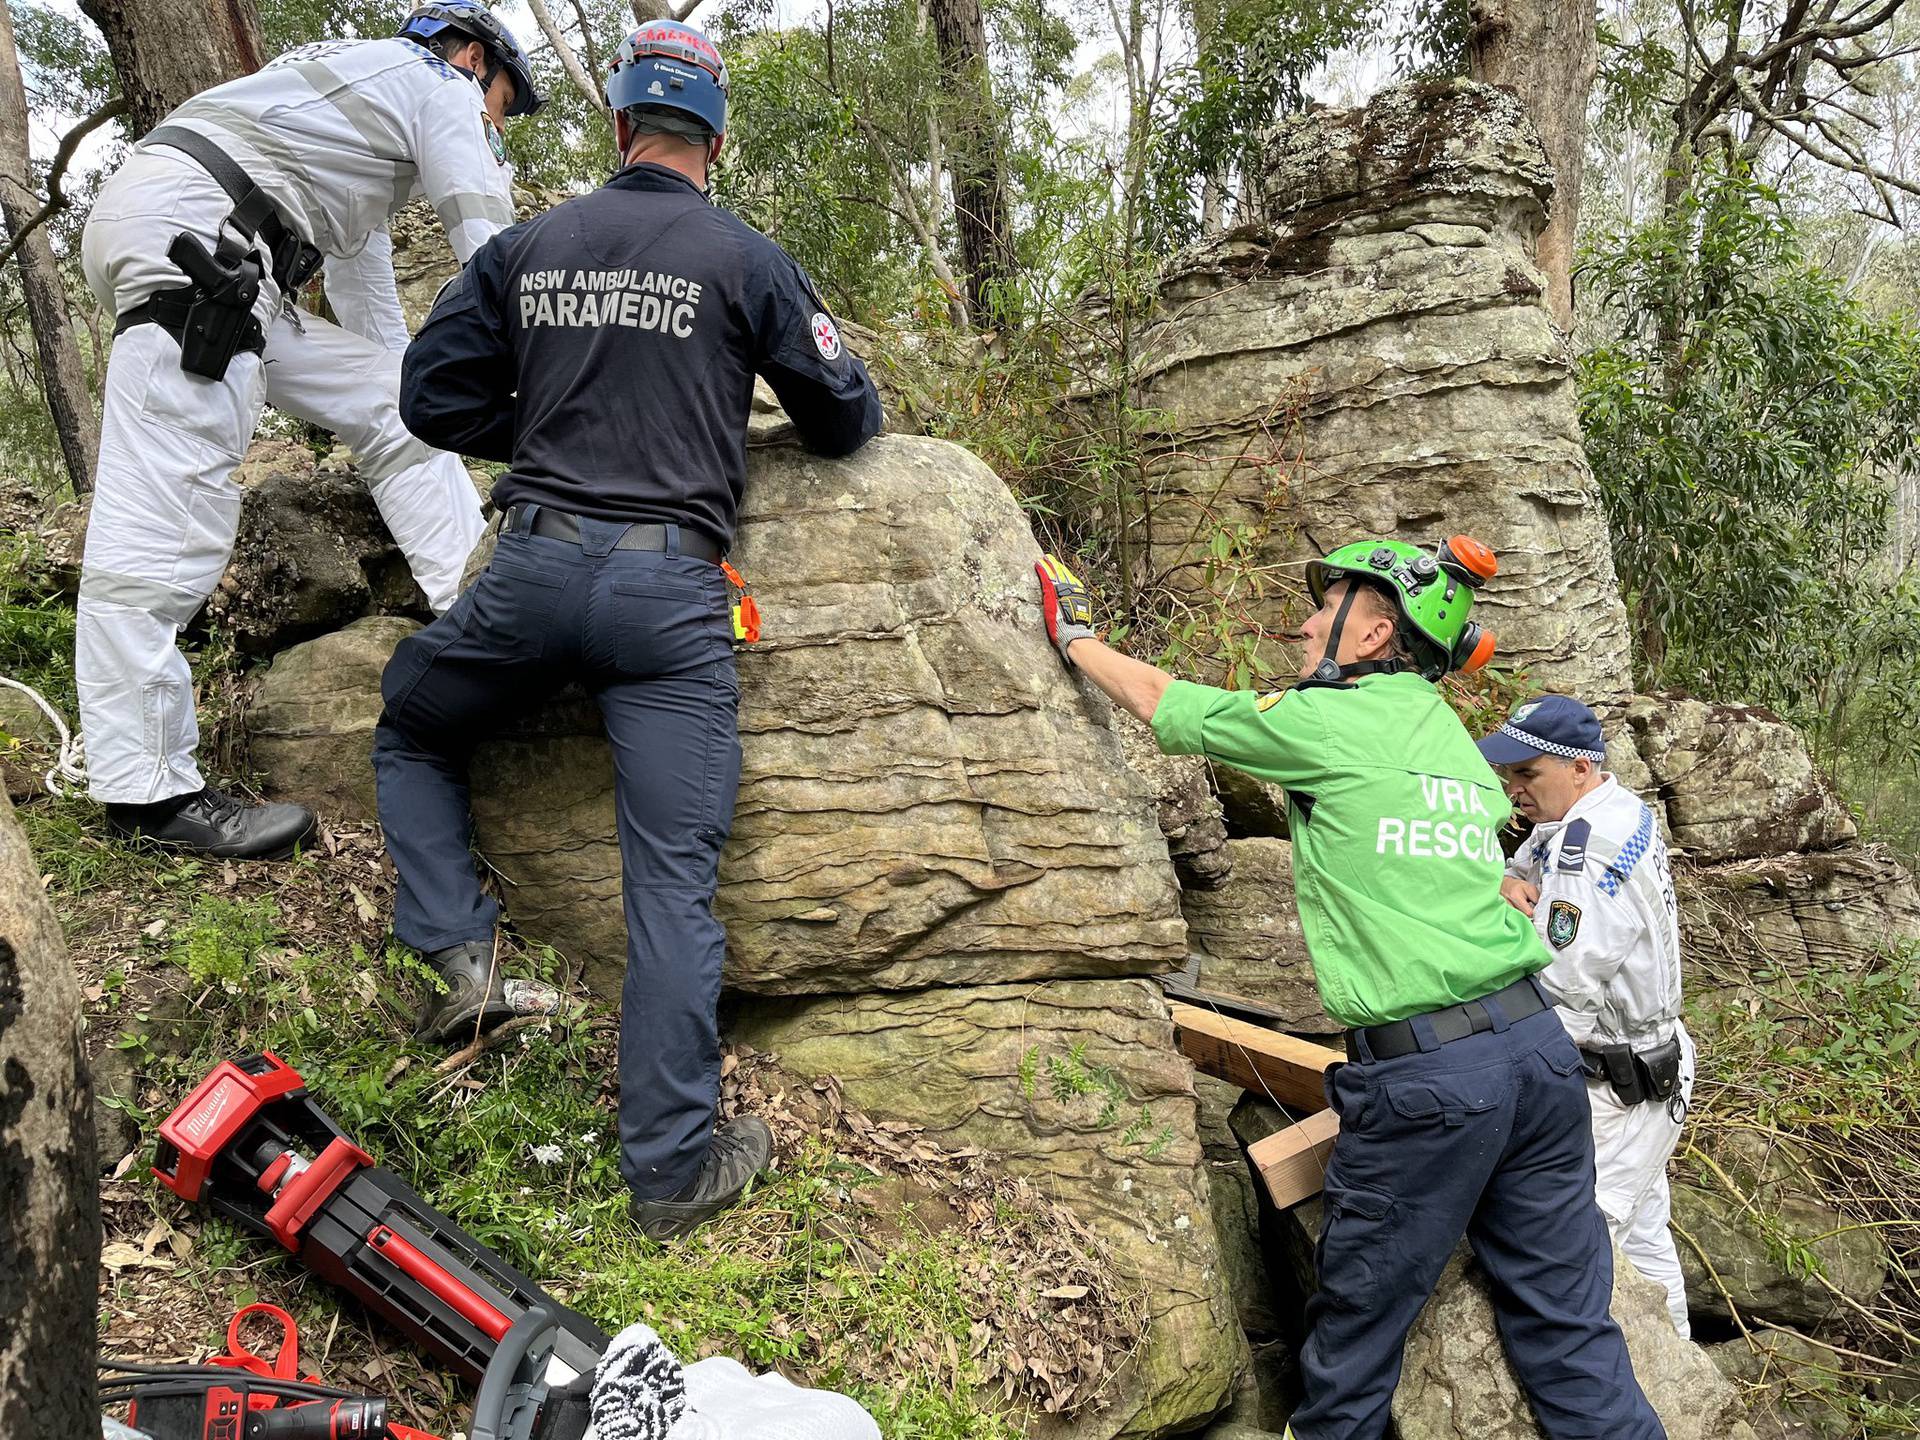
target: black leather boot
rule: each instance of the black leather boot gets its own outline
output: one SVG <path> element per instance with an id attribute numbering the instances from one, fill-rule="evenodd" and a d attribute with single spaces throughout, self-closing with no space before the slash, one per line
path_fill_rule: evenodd
<path id="1" fill-rule="evenodd" d="M 772 1135 L 763 1121 L 753 1116 L 740 1116 L 717 1128 L 699 1173 L 686 1187 L 670 1196 L 652 1200 L 635 1197 L 630 1203 L 630 1212 L 643 1234 L 661 1242 L 680 1239 L 707 1219 L 737 1202 L 750 1183 L 768 1167 L 772 1153 Z"/>
<path id="2" fill-rule="evenodd" d="M 447 987 L 445 993 L 431 997 L 416 1022 L 416 1035 L 430 1043 L 467 1042 L 514 1014 L 506 999 L 502 977 L 495 962 L 495 941 L 470 941 L 423 955 L 424 962 L 438 973 Z"/>
<path id="3" fill-rule="evenodd" d="M 312 837 L 316 826 L 315 815 L 304 807 L 285 803 L 252 804 L 209 785 L 196 792 L 148 804 L 108 804 L 105 808 L 108 828 L 122 839 L 141 840 L 172 850 L 200 853 L 220 858 L 281 859 L 291 856 L 298 845 Z"/>

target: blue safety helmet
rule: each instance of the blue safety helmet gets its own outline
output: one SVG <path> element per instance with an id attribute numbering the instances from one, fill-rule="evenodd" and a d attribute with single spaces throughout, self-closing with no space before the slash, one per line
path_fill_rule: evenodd
<path id="1" fill-rule="evenodd" d="M 604 94 L 611 110 L 669 110 L 689 116 L 714 137 L 725 133 L 729 83 L 727 69 L 715 44 L 703 31 L 680 22 L 662 19 L 645 23 L 621 43 L 613 60 Z"/>
<path id="2" fill-rule="evenodd" d="M 530 59 L 505 24 L 477 0 L 430 0 L 414 9 L 396 36 L 424 43 L 451 29 L 484 45 L 495 67 L 477 78 L 484 94 L 498 69 L 505 67 L 514 83 L 515 96 L 507 116 L 532 115 L 546 102 L 534 83 Z"/>

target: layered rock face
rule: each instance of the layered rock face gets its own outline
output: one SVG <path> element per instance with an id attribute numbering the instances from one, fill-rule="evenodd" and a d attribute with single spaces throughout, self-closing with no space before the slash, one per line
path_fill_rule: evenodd
<path id="1" fill-rule="evenodd" d="M 1549 322 L 1531 253 L 1553 182 L 1543 150 L 1512 95 L 1463 81 L 1395 86 L 1358 111 L 1322 110 L 1285 119 L 1269 137 L 1262 220 L 1183 256 L 1163 282 L 1139 349 L 1144 358 L 1137 403 L 1173 417 L 1151 460 L 1153 568 L 1201 584 L 1203 555 L 1220 526 L 1240 521 L 1266 533 L 1254 560 L 1272 566 L 1301 561 L 1356 536 L 1387 535 L 1429 543 L 1455 530 L 1473 533 L 1501 555 L 1501 574 L 1478 601 L 1478 612 L 1498 634 L 1503 665 L 1525 665 L 1536 682 L 1605 703 L 1631 690 L 1627 632 L 1604 522 L 1578 432 L 1568 350 Z M 1271 630 L 1299 617 L 1298 595 L 1276 592 L 1253 604 L 1254 618 Z"/>
<path id="2" fill-rule="evenodd" d="M 1070 1436 L 1154 1435 L 1193 1427 L 1227 1402 L 1246 1349 L 1220 1277 L 1219 1246 L 1198 1157 L 1191 1069 L 1176 1051 L 1164 999 L 1141 976 L 1178 967 L 1187 954 L 1179 891 L 1148 784 L 1127 767 L 1105 703 L 1070 679 L 1039 628 L 1033 540 L 1011 494 L 976 458 L 942 441 L 885 436 L 848 461 L 824 461 L 783 443 L 755 447 L 735 561 L 752 582 L 764 616 L 763 641 L 740 657 L 743 778 L 716 908 L 729 928 L 728 982 L 744 999 L 735 1032 L 798 1076 L 837 1075 L 854 1103 L 876 1117 L 909 1119 L 957 1146 L 980 1146 L 1047 1184 L 1086 1216 L 1145 1295 L 1153 1321 L 1111 1401 L 1057 1429 Z M 600 992 L 616 997 L 626 949 L 610 763 L 591 699 L 571 691 L 514 723 L 474 760 L 474 807 L 482 851 L 508 883 L 507 907 L 518 929 L 584 964 Z M 409 622 L 374 617 L 281 653 L 265 676 L 253 709 L 254 752 L 282 792 L 337 813 L 370 813 L 370 748 L 381 666 Z M 1210 853 L 1200 836 L 1211 797 L 1188 819 L 1197 864 Z"/>
<path id="3" fill-rule="evenodd" d="M 827 997 L 799 1004 L 757 998 L 744 1004 L 733 1031 L 750 1045 L 779 1053 L 784 1069 L 838 1076 L 850 1101 L 878 1118 L 908 1118 L 949 1147 L 979 1146 L 999 1155 L 1017 1172 L 1045 1178 L 1111 1244 L 1143 1286 L 1152 1324 L 1124 1380 L 1126 1392 L 1105 1416 L 1080 1419 L 1073 1433 L 1087 1437 L 1158 1435 L 1220 1408 L 1245 1357 L 1234 1302 L 1222 1265 L 1194 1121 L 1193 1075 L 1172 1044 L 1171 1024 L 1157 987 L 1139 980 L 1069 980 L 1044 983 Z"/>
<path id="4" fill-rule="evenodd" d="M 746 991 L 793 994 L 1142 973 L 1177 967 L 1186 954 L 1177 893 L 1158 826 L 1106 723 L 1107 708 L 1069 682 L 1038 624 L 1033 542 L 1008 491 L 980 461 L 943 441 L 883 436 L 850 462 L 824 461 L 785 445 L 756 451 L 734 561 L 753 583 L 764 617 L 763 639 L 741 663 L 743 775 L 717 908 L 730 931 L 728 983 Z M 515 923 L 591 967 L 612 994 L 626 954 L 610 764 L 591 705 L 561 703 L 488 749 L 475 765 L 474 805 L 481 846 L 515 888 Z"/>

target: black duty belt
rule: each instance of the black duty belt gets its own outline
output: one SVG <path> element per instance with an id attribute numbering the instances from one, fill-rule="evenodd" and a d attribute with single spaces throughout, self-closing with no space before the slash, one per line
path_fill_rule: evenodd
<path id="1" fill-rule="evenodd" d="M 1442 1008 L 1422 1016 L 1430 1024 L 1439 1043 L 1445 1044 L 1494 1029 L 1494 1022 L 1487 1009 L 1487 1001 L 1496 1002 L 1507 1022 L 1515 1022 L 1548 1008 L 1537 984 L 1529 976 L 1481 999 Z M 1412 1018 L 1345 1033 L 1346 1052 L 1350 1061 L 1363 1059 L 1358 1040 L 1363 1035 L 1373 1060 L 1387 1060 L 1415 1053 L 1421 1049 Z"/>
<path id="2" fill-rule="evenodd" d="M 630 522 L 613 549 L 663 552 L 668 550 L 669 529 L 678 529 L 678 554 L 716 564 L 721 561 L 724 552 L 712 540 L 686 526 L 669 527 L 666 523 Z M 580 543 L 580 522 L 574 515 L 539 504 L 524 502 L 510 507 L 506 513 L 505 529 L 509 533 L 527 534 L 576 544 Z"/>
<path id="3" fill-rule="evenodd" d="M 319 268 L 324 258 L 321 251 L 306 243 L 275 207 L 269 197 L 221 147 L 202 133 L 180 125 L 162 125 L 149 132 L 141 142 L 143 146 L 159 145 L 185 152 L 220 185 L 235 205 L 229 222 L 250 239 L 258 237 L 272 253 L 272 275 L 285 297 L 290 299 Z"/>

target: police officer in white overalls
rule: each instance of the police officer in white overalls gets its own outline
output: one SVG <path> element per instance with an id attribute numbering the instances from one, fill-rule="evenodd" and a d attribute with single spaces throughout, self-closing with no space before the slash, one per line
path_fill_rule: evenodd
<path id="1" fill-rule="evenodd" d="M 114 832 L 183 850 L 250 859 L 284 855 L 311 833 L 314 816 L 295 804 L 252 805 L 206 784 L 198 770 L 193 678 L 175 640 L 219 582 L 234 543 L 243 493 L 232 477 L 267 403 L 330 430 L 351 448 L 378 508 L 436 613 L 453 604 L 466 559 L 484 528 L 478 498 L 461 461 L 412 437 L 398 415 L 400 354 L 407 342 L 391 265 L 390 216 L 414 194 L 431 201 L 461 262 L 514 219 L 501 123 L 541 104 L 527 57 L 504 26 L 475 0 L 432 0 L 416 9 L 395 38 L 302 45 L 255 72 L 202 92 L 166 116 L 103 187 L 83 232 L 82 262 L 91 289 L 117 321 L 105 386 L 100 450 L 77 608 L 76 674 L 91 790 Z M 338 325 L 295 311 L 289 299 L 322 262 Z"/>
<path id="2" fill-rule="evenodd" d="M 1500 773 L 1515 808 L 1533 822 L 1533 830 L 1509 863 L 1502 893 L 1533 920 L 1554 958 L 1538 977 L 1558 1000 L 1558 1013 L 1586 1062 L 1595 1144 L 1598 1201 L 1616 1244 L 1642 1274 L 1666 1287 L 1672 1323 L 1683 1338 L 1690 1333 L 1682 1272 L 1669 1226 L 1668 1168 L 1692 1094 L 1695 1048 L 1681 1020 L 1680 952 L 1676 902 L 1667 849 L 1651 809 L 1606 771 L 1601 725 L 1591 708 L 1569 697 L 1549 696 L 1521 706 L 1479 745 Z"/>

